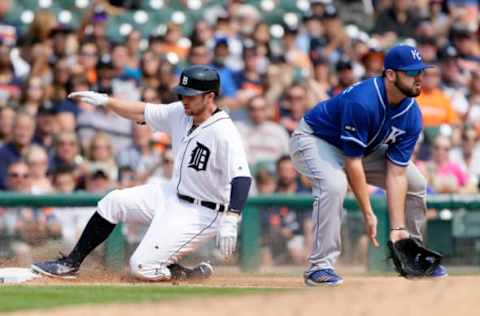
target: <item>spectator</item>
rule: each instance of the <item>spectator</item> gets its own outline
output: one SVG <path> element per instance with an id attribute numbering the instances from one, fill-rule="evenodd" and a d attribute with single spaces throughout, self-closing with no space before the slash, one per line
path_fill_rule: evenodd
<path id="1" fill-rule="evenodd" d="M 87 9 L 83 16 L 82 20 L 78 29 L 79 41 L 90 40 L 96 43 L 99 50 L 99 57 L 110 53 L 111 42 L 107 35 L 107 27 L 108 15 L 104 7 L 100 5 L 95 1 Z"/>
<path id="2" fill-rule="evenodd" d="M 459 56 L 459 65 L 463 71 L 469 73 L 477 69 L 480 61 L 480 49 L 478 46 L 477 34 L 476 34 L 475 30 L 471 30 L 467 27 L 459 25 L 453 25 L 450 35 L 453 46 L 456 48 Z"/>
<path id="3" fill-rule="evenodd" d="M 269 25 L 265 22 L 260 21 L 256 26 L 254 33 L 252 34 L 252 38 L 254 42 L 257 47 L 257 51 L 258 55 L 264 58 L 268 62 L 273 56 L 273 45 L 271 39 L 269 28 Z"/>
<path id="4" fill-rule="evenodd" d="M 342 22 L 338 14 L 336 6 L 333 3 L 326 6 L 323 14 L 321 19 L 324 29 L 326 40 L 327 40 L 325 46 L 321 50 L 321 54 L 329 58 L 329 60 L 335 63 L 341 56 L 343 52 L 348 50 L 349 40 Z"/>
<path id="5" fill-rule="evenodd" d="M 163 152 L 161 159 L 162 161 L 161 172 L 156 173 L 156 174 L 148 179 L 148 181 L 155 181 L 159 182 L 159 185 L 163 185 L 168 183 L 172 177 L 174 170 L 174 156 L 171 147 L 167 147 Z"/>
<path id="6" fill-rule="evenodd" d="M 22 160 L 17 160 L 8 166 L 7 172 L 6 185 L 6 189 L 9 191 L 16 192 L 31 193 L 31 178 L 28 165 Z"/>
<path id="7" fill-rule="evenodd" d="M 73 50 L 72 45 L 74 42 L 76 45 L 76 35 L 73 29 L 66 25 L 59 24 L 54 28 L 50 31 L 49 38 L 52 43 L 52 57 L 51 55 L 52 61 L 56 62 L 62 58 L 69 57 Z"/>
<path id="8" fill-rule="evenodd" d="M 136 185 L 142 184 L 138 181 L 137 176 L 134 170 L 133 170 L 128 166 L 126 165 L 124 166 L 119 167 L 118 172 L 118 188 L 120 189 L 132 187 Z"/>
<path id="9" fill-rule="evenodd" d="M 462 169 L 466 171 L 468 175 L 469 181 L 466 186 L 468 191 L 472 192 L 476 192 L 477 190 L 480 178 L 480 145 L 478 141 L 478 134 L 473 126 L 465 125 L 462 131 L 461 148 L 453 148 L 450 153 L 450 160 L 458 163 Z"/>
<path id="10" fill-rule="evenodd" d="M 78 238 L 89 219 L 95 211 L 95 207 L 59 207 L 53 209 L 53 213 L 57 220 L 61 228 L 61 241 L 63 250 L 71 248 Z M 70 193 L 74 192 L 76 185 L 75 170 L 67 166 L 63 166 L 58 168 L 53 172 L 52 179 L 56 192 L 61 193 Z"/>
<path id="11" fill-rule="evenodd" d="M 25 207 L 21 208 L 12 208 L 6 209 L 4 215 L 8 233 L 15 238 L 11 246 L 18 264 L 27 265 L 32 263 L 33 251 L 37 252 L 45 250 L 43 248 L 50 238 L 59 236 L 60 231 L 60 227 L 48 209 L 35 209 Z M 20 160 L 11 164 L 8 169 L 6 184 L 8 191 L 28 193 L 31 192 L 31 180 L 28 165 L 24 162 Z"/>
<path id="12" fill-rule="evenodd" d="M 434 192 L 439 193 L 452 193 L 461 191 L 468 183 L 468 175 L 460 166 L 457 162 L 450 160 L 449 155 L 451 148 L 451 142 L 449 138 L 440 134 L 434 141 L 432 147 L 432 159 L 426 163 L 427 179 L 432 185 Z"/>
<path id="13" fill-rule="evenodd" d="M 47 153 L 44 148 L 38 145 L 32 145 L 26 153 L 25 158 L 25 162 L 27 163 L 29 170 L 31 185 L 31 193 L 36 194 L 48 193 L 54 191 L 50 180 L 47 175 L 48 165 L 48 157 Z"/>
<path id="14" fill-rule="evenodd" d="M 125 44 L 118 43 L 112 47 L 111 56 L 112 61 L 114 78 L 121 80 L 125 80 L 132 79 L 136 81 L 140 80 L 141 75 L 140 71 L 138 67 L 132 67 L 128 64 L 129 62 L 129 50 Z"/>
<path id="15" fill-rule="evenodd" d="M 273 215 L 272 207 L 266 207 L 260 211 L 261 231 L 261 246 L 260 259 L 262 266 L 272 266 L 274 263 L 274 254 L 278 243 L 280 248 L 283 240 L 278 241 L 275 237 L 272 228 L 278 226 L 278 216 Z M 255 190 L 257 195 L 268 195 L 275 192 L 276 184 L 276 179 L 273 173 L 266 169 L 261 169 L 256 172 L 255 179 Z"/>
<path id="16" fill-rule="evenodd" d="M 13 108 L 6 106 L 2 107 L 0 107 L 0 146 L 10 142 L 12 138 L 13 134 L 13 128 L 15 116 L 15 111 Z"/>
<path id="17" fill-rule="evenodd" d="M 422 93 L 417 99 L 419 105 L 422 113 L 424 128 L 434 127 L 438 127 L 443 124 L 453 125 L 454 126 L 460 124 L 460 120 L 451 103 L 449 98 L 440 88 L 440 72 L 438 67 L 435 67 L 426 69 L 424 75 Z"/>
<path id="18" fill-rule="evenodd" d="M 162 164 L 161 156 L 154 150 L 151 137 L 152 135 L 150 128 L 145 125 L 141 125 L 135 124 L 132 128 L 133 143 L 129 146 L 118 153 L 116 157 L 116 162 L 119 167 L 129 167 L 135 174 L 136 178 L 142 183 L 146 182 L 148 178 L 154 174 Z"/>
<path id="19" fill-rule="evenodd" d="M 252 46 L 250 47 L 246 47 L 243 51 L 243 59 L 244 69 L 234 74 L 235 84 L 238 89 L 237 92 L 237 97 L 242 105 L 246 104 L 247 100 L 254 96 L 264 94 L 266 83 L 265 73 L 262 73 L 260 56 L 258 55 L 256 46 Z"/>
<path id="20" fill-rule="evenodd" d="M 213 30 L 212 28 L 206 20 L 200 20 L 195 23 L 193 30 L 191 34 L 190 39 L 193 45 L 198 45 L 196 44 L 208 46 L 210 45 L 213 38 Z"/>
<path id="21" fill-rule="evenodd" d="M 269 120 L 269 107 L 264 97 L 260 96 L 256 96 L 251 99 L 247 106 L 250 121 L 246 122 L 238 123 L 238 128 L 243 140 L 249 163 L 254 166 L 257 162 L 267 161 L 276 161 L 280 156 L 288 153 L 288 134 L 285 129 L 279 124 Z"/>
<path id="22" fill-rule="evenodd" d="M 23 91 L 20 101 L 20 107 L 33 116 L 37 114 L 39 108 L 44 104 L 48 97 L 47 87 L 42 81 L 40 77 L 30 77 L 27 81 L 26 86 Z"/>
<path id="23" fill-rule="evenodd" d="M 155 89 L 159 87 L 161 83 L 158 78 L 158 74 L 160 70 L 160 66 L 161 62 L 160 57 L 152 50 L 147 50 L 143 55 L 140 63 L 140 67 L 142 74 L 142 84 L 146 87 L 154 88 Z"/>
<path id="24" fill-rule="evenodd" d="M 275 192 L 276 186 L 276 179 L 274 174 L 266 168 L 262 169 L 260 169 L 256 172 L 255 179 L 255 188 L 256 194 L 260 195 L 265 194 L 271 194 Z"/>
<path id="25" fill-rule="evenodd" d="M 209 64 L 211 61 L 212 57 L 207 46 L 206 45 L 201 43 L 197 43 L 197 44 L 192 45 L 189 51 L 188 58 L 188 62 L 193 65 L 202 64 Z"/>
<path id="26" fill-rule="evenodd" d="M 310 98 L 313 104 L 319 102 L 328 98 L 328 93 L 331 88 L 331 79 L 330 66 L 329 62 L 327 58 L 323 56 L 318 56 L 313 59 L 312 63 L 313 65 L 312 72 L 309 76 L 306 81 L 307 88 L 310 94 Z"/>
<path id="27" fill-rule="evenodd" d="M 351 60 L 346 57 L 343 57 L 336 63 L 335 68 L 337 72 L 337 84 L 329 93 L 330 96 L 334 96 L 342 92 L 346 88 L 350 86 L 357 81 L 354 74 L 353 69 L 353 64 Z"/>
<path id="28" fill-rule="evenodd" d="M 157 89 L 151 87 L 147 86 L 142 90 L 141 95 L 141 101 L 148 103 L 161 104 L 162 102 L 158 89 Z"/>
<path id="29" fill-rule="evenodd" d="M 183 36 L 182 30 L 180 25 L 171 22 L 167 24 L 167 29 L 162 41 L 162 44 L 160 45 L 158 53 L 163 54 L 174 53 L 179 60 L 183 60 L 187 57 L 188 51 L 188 47 L 182 45 L 180 40 Z"/>
<path id="30" fill-rule="evenodd" d="M 58 58 L 54 66 L 53 73 L 53 83 L 52 87 L 51 98 L 52 102 L 60 102 L 66 99 L 67 95 L 67 88 L 70 78 L 72 74 L 71 68 L 69 62 L 67 58 Z"/>
<path id="31" fill-rule="evenodd" d="M 460 66 L 460 62 L 458 52 L 455 47 L 448 45 L 441 48 L 438 53 L 441 64 L 440 63 L 441 79 L 441 87 L 445 94 L 451 98 L 452 105 L 456 112 L 462 115 L 468 110 L 468 103 L 465 97 L 467 93 L 466 89 L 468 84 L 468 78 L 465 72 L 463 72 Z"/>
<path id="32" fill-rule="evenodd" d="M 98 193 L 105 194 L 114 187 L 115 183 L 115 179 L 110 178 L 110 173 L 108 169 L 101 165 L 92 165 L 91 169 L 87 172 L 85 179 L 85 188 L 87 192 L 92 193 Z"/>
<path id="33" fill-rule="evenodd" d="M 0 147 L 0 190 L 5 189 L 5 183 L 8 166 L 12 163 L 18 160 L 27 152 L 28 148 L 31 144 L 35 128 L 35 123 L 34 119 L 30 114 L 23 112 L 18 112 L 15 116 L 13 127 L 13 135 L 11 141 Z"/>
<path id="34" fill-rule="evenodd" d="M 113 150 L 111 140 L 108 134 L 100 132 L 94 135 L 90 142 L 88 153 L 88 159 L 86 163 L 90 169 L 97 167 L 108 173 L 107 177 L 112 180 L 117 178 L 118 173 L 118 169 L 113 156 Z"/>
<path id="35" fill-rule="evenodd" d="M 469 92 L 467 96 L 469 105 L 468 110 L 465 116 L 465 123 L 472 125 L 476 128 L 477 134 L 480 134 L 480 70 L 472 71 L 472 76 L 469 88 Z"/>
<path id="36" fill-rule="evenodd" d="M 97 64 L 97 76 L 98 78 L 96 87 L 96 91 L 101 93 L 112 94 L 112 81 L 114 76 L 113 69 L 113 65 L 108 55 L 101 58 Z"/>
<path id="37" fill-rule="evenodd" d="M 220 78 L 220 98 L 218 102 L 220 105 L 228 107 L 230 110 L 234 110 L 238 108 L 242 105 L 237 98 L 237 87 L 235 83 L 234 74 L 234 70 L 227 65 L 227 60 L 230 55 L 229 48 L 229 41 L 228 37 L 217 37 L 215 40 L 214 53 L 212 63 L 213 66 L 218 70 Z"/>
<path id="38" fill-rule="evenodd" d="M 415 30 L 419 22 L 419 18 L 412 9 L 412 0 L 396 0 L 398 1 L 393 1 L 391 7 L 388 8 L 380 12 L 377 17 L 372 32 L 383 36 L 392 38 L 392 41 L 395 41 L 397 36 L 400 38 L 413 38 L 415 34 Z"/>
<path id="39" fill-rule="evenodd" d="M 11 52 L 11 47 L 7 46 L 4 39 L 3 41 L 0 37 L 0 105 L 6 106 L 7 103 L 12 104 L 18 103 L 20 98 L 21 92 L 21 80 L 17 76 L 10 56 Z M 1 34 L 1 21 L 0 23 L 0 36 Z"/>
<path id="40" fill-rule="evenodd" d="M 281 117 L 280 121 L 281 125 L 285 127 L 289 134 L 295 130 L 307 109 L 309 105 L 308 102 L 307 93 L 306 89 L 303 85 L 298 83 L 294 83 L 288 88 L 285 96 L 285 100 L 284 105 L 280 113 Z"/>
<path id="41" fill-rule="evenodd" d="M 312 226 L 308 218 L 311 213 L 306 213 L 301 210 L 285 207 L 274 208 L 270 215 L 270 230 L 272 253 L 274 260 L 285 263 L 289 261 L 295 264 L 303 264 L 305 261 L 308 244 L 311 244 L 312 237 L 308 234 L 304 235 L 305 229 Z M 275 192 L 285 194 L 295 194 L 301 192 L 306 192 L 299 184 L 298 175 L 289 156 L 282 156 L 276 161 L 277 185 Z"/>
<path id="42" fill-rule="evenodd" d="M 421 54 L 424 62 L 426 62 L 430 64 L 437 62 L 438 50 L 438 49 L 435 37 L 423 36 L 418 38 L 417 43 L 417 47 Z"/>
<path id="43" fill-rule="evenodd" d="M 66 165 L 64 166 L 60 166 L 52 172 L 52 183 L 55 191 L 59 193 L 72 193 L 76 187 L 75 170 Z"/>
<path id="44" fill-rule="evenodd" d="M 378 76 L 382 75 L 384 60 L 384 55 L 382 51 L 374 47 L 370 47 L 368 52 L 361 56 L 361 62 L 365 69 L 364 79 L 371 77 Z M 425 60 L 425 54 L 422 53 Z"/>
<path id="45" fill-rule="evenodd" d="M 298 71 L 302 74 L 307 73 L 311 68 L 311 63 L 308 54 L 302 51 L 297 45 L 297 41 L 298 29 L 287 25 L 284 26 L 285 33 L 282 39 L 282 49 L 286 62 L 294 67 Z"/>
<path id="46" fill-rule="evenodd" d="M 127 65 L 132 69 L 138 69 L 140 65 L 140 51 L 141 53 L 140 43 L 142 38 L 142 34 L 139 30 L 133 29 L 127 36 L 126 42 L 126 46 L 128 51 L 128 60 Z"/>
<path id="47" fill-rule="evenodd" d="M 60 132 L 55 139 L 54 145 L 54 149 L 50 156 L 49 163 L 49 172 L 53 172 L 60 168 L 69 168 L 74 171 L 73 173 L 76 180 L 78 182 L 81 175 L 80 165 L 83 163 L 83 158 L 79 154 L 79 144 L 77 138 L 75 134 L 71 132 Z"/>
<path id="48" fill-rule="evenodd" d="M 97 72 L 96 67 L 98 62 L 99 56 L 99 52 L 96 43 L 92 41 L 86 41 L 81 43 L 79 51 L 78 66 L 75 71 L 76 73 L 80 73 L 84 75 L 88 82 L 92 86 L 97 83 Z"/>
<path id="49" fill-rule="evenodd" d="M 36 116 L 36 128 L 34 138 L 34 142 L 42 146 L 49 152 L 53 150 L 54 142 L 55 135 L 59 132 L 59 126 L 57 118 L 57 112 L 52 105 L 47 103 L 40 107 Z"/>

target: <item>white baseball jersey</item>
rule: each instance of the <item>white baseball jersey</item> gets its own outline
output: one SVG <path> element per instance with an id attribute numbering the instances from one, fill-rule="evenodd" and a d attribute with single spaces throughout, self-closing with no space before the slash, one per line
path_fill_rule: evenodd
<path id="1" fill-rule="evenodd" d="M 233 123 L 225 112 L 219 111 L 200 125 L 189 135 L 186 135 L 192 126 L 192 118 L 186 115 L 181 101 L 165 105 L 147 104 L 145 111 L 145 121 L 153 130 L 166 132 L 171 135 L 175 161 L 174 174 L 170 183 L 164 186 L 159 186 L 154 183 L 113 191 L 106 195 L 98 204 L 98 213 L 112 223 L 131 223 L 150 224 L 145 235 L 130 259 L 130 272 L 139 278 L 149 280 L 165 280 L 171 277 L 168 264 L 175 262 L 215 236 L 220 217 L 218 212 L 209 208 L 181 200 L 177 197 L 178 193 L 202 200 L 225 205 L 229 204 L 232 178 L 242 176 L 251 176 L 240 137 Z"/>
<path id="2" fill-rule="evenodd" d="M 147 104 L 145 111 L 145 122 L 155 131 L 160 131 L 170 133 L 172 140 L 172 149 L 175 156 L 175 164 L 172 182 L 175 186 L 178 193 L 202 200 L 223 204 L 229 204 L 231 184 L 233 177 L 246 176 L 250 177 L 250 172 L 240 136 L 234 124 L 225 111 L 218 111 L 194 130 L 191 134 L 187 135 L 193 123 L 192 117 L 186 115 L 182 102 L 175 102 L 167 105 Z"/>

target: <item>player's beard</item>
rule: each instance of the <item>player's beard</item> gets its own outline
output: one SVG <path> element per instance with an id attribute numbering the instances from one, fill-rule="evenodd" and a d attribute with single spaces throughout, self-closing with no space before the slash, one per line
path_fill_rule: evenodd
<path id="1" fill-rule="evenodd" d="M 394 83 L 395 87 L 406 96 L 409 97 L 416 97 L 420 95 L 421 91 L 421 87 L 417 89 L 418 88 L 415 88 L 416 81 L 415 80 L 412 86 L 408 86 L 401 81 L 397 75 L 395 82 Z"/>

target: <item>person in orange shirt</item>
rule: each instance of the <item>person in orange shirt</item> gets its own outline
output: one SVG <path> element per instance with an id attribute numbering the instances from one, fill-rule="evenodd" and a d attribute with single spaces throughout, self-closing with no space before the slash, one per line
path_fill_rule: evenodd
<path id="1" fill-rule="evenodd" d="M 419 105 L 423 116 L 423 124 L 425 128 L 439 126 L 443 124 L 455 125 L 461 123 L 458 115 L 455 111 L 449 98 L 439 87 L 440 81 L 440 71 L 438 67 L 433 67 L 425 70 L 423 82 L 423 87 L 421 95 L 416 99 Z"/>
<path id="2" fill-rule="evenodd" d="M 172 22 L 167 24 L 167 29 L 165 34 L 163 38 L 163 42 L 159 45 L 159 54 L 175 53 L 180 60 L 185 60 L 187 56 L 188 52 L 188 47 L 181 45 L 179 41 L 183 35 L 181 26 Z"/>

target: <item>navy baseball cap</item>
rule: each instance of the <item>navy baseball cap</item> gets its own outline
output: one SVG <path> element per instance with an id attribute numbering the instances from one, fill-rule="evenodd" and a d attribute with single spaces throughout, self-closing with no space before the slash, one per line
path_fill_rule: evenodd
<path id="1" fill-rule="evenodd" d="M 412 46 L 404 44 L 400 44 L 393 47 L 386 53 L 384 60 L 384 68 L 389 69 L 405 71 L 414 71 L 423 70 L 426 68 L 434 67 L 432 65 L 424 64 L 422 57 L 418 49 Z"/>

